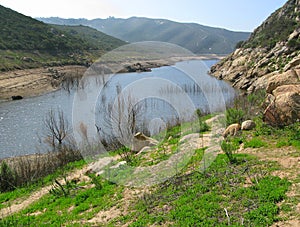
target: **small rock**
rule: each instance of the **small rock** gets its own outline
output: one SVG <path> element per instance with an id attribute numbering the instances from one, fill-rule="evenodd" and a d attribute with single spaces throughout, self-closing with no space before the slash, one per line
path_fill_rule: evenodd
<path id="1" fill-rule="evenodd" d="M 251 130 L 255 128 L 256 126 L 255 122 L 251 120 L 246 120 L 248 121 L 244 121 L 241 126 L 241 130 Z"/>
<path id="2" fill-rule="evenodd" d="M 11 100 L 19 100 L 23 99 L 23 97 L 19 95 L 14 96 L 10 97 L 13 99 Z"/>

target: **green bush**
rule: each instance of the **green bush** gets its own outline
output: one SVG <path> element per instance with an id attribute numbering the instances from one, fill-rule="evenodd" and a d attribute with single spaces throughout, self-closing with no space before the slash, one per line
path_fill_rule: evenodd
<path id="1" fill-rule="evenodd" d="M 245 113 L 242 109 L 235 108 L 231 108 L 226 111 L 226 124 L 229 125 L 236 123 L 237 123 L 241 124 L 244 119 Z"/>

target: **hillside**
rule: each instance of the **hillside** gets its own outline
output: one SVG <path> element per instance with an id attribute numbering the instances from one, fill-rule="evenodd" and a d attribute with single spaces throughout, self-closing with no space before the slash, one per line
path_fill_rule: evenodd
<path id="1" fill-rule="evenodd" d="M 45 24 L 30 17 L 25 16 L 10 9 L 0 6 L 0 27 L 1 31 L 0 36 L 0 71 L 5 71 L 14 69 L 33 68 L 45 65 L 83 64 L 107 51 L 124 44 L 124 42 L 99 32 L 93 29 L 81 26 L 72 28 L 60 27 L 56 27 Z M 95 41 L 98 37 L 101 41 Z M 84 36 L 80 34 L 85 34 Z"/>
<path id="2" fill-rule="evenodd" d="M 0 184 L 0 226 L 82 226 L 256 226 L 299 226 L 299 154 L 300 144 L 287 147 L 282 143 L 278 147 L 279 141 L 290 141 L 292 135 L 296 135 L 294 128 L 284 131 L 273 131 L 271 135 L 265 135 L 269 128 L 260 124 L 255 130 L 242 132 L 240 136 L 233 139 L 234 149 L 238 148 L 241 139 L 246 147 L 235 152 L 232 156 L 221 153 L 220 146 L 214 143 L 221 137 L 213 134 L 213 122 L 218 121 L 220 115 L 212 118 L 206 116 L 200 121 L 206 121 L 211 131 L 198 134 L 194 128 L 197 124 L 184 123 L 161 133 L 165 137 L 158 145 L 136 153 L 132 151 L 126 156 L 123 152 L 129 151 L 123 148 L 105 155 L 105 153 L 91 163 L 87 163 L 83 160 L 71 163 L 58 169 L 54 174 L 48 175 L 57 163 L 74 158 L 75 151 L 72 156 L 62 153 L 52 152 L 52 156 L 20 157 L 13 160 L 4 160 L 11 166 L 23 168 L 9 168 L 2 162 L 0 175 L 2 182 L 13 183 Z M 48 176 L 39 181 L 31 179 L 23 187 L 13 187 L 16 183 L 30 177 L 30 173 L 35 176 Z M 36 165 L 23 166 L 28 160 Z M 183 136 L 181 130 L 187 135 Z"/>
<path id="3" fill-rule="evenodd" d="M 234 87 L 244 90 L 247 94 L 262 90 L 267 92 L 267 98 L 264 104 L 265 107 L 264 116 L 265 121 L 272 125 L 283 126 L 299 121 L 300 117 L 300 22 L 299 18 L 300 12 L 300 0 L 289 0 L 284 6 L 275 12 L 259 27 L 254 32 L 248 40 L 244 43 L 233 53 L 211 68 L 211 74 L 218 78 L 232 82 Z"/>
<path id="4" fill-rule="evenodd" d="M 127 19 L 120 19 L 112 17 L 105 19 L 96 19 L 92 20 L 80 19 L 65 19 L 52 17 L 54 18 L 37 18 L 45 23 L 65 25 L 84 25 L 92 27 L 100 31 L 118 38 L 129 42 L 150 41 L 157 41 L 173 43 L 183 47 L 197 54 L 227 54 L 232 52 L 239 41 L 245 40 L 249 37 L 250 33 L 242 32 L 234 32 L 223 29 L 210 27 L 194 23 L 180 23 L 162 19 L 153 19 L 134 17 Z"/>
<path id="5" fill-rule="evenodd" d="M 100 50 L 104 52 L 106 52 L 114 49 L 122 45 L 126 44 L 126 42 L 124 41 L 111 36 L 97 30 L 89 27 L 80 25 L 76 26 L 76 25 L 72 26 L 62 25 L 51 25 L 51 27 L 53 27 L 64 32 L 65 33 L 70 35 L 78 39 L 80 39 L 88 44 L 90 49 L 92 48 L 95 50 Z"/>

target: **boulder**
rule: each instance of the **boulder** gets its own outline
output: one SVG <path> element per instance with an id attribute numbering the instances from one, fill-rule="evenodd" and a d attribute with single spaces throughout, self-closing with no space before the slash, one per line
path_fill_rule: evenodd
<path id="1" fill-rule="evenodd" d="M 283 70 L 286 71 L 293 68 L 298 67 L 300 64 L 300 57 L 296 56 L 298 57 L 295 58 L 289 63 L 285 66 Z"/>
<path id="2" fill-rule="evenodd" d="M 266 90 L 267 92 L 267 93 L 271 94 L 276 88 L 281 86 L 283 85 L 287 85 L 296 84 L 300 82 L 298 76 L 297 72 L 294 70 L 290 70 L 286 72 L 281 74 L 276 74 L 269 78 Z"/>
<path id="3" fill-rule="evenodd" d="M 229 136 L 235 136 L 240 129 L 241 129 L 241 125 L 237 123 L 238 124 L 233 124 L 227 127 L 223 134 L 224 139 L 225 138 Z"/>
<path id="4" fill-rule="evenodd" d="M 241 129 L 244 130 L 251 130 L 255 128 L 256 126 L 255 122 L 251 120 L 246 120 L 248 121 L 244 121 L 242 124 Z"/>
<path id="5" fill-rule="evenodd" d="M 273 91 L 273 97 L 268 105 L 268 106 L 264 112 L 264 121 L 269 124 L 275 126 L 284 126 L 289 125 L 296 122 L 300 120 L 300 84 L 296 85 L 284 85 L 277 88 Z"/>
<path id="6" fill-rule="evenodd" d="M 244 121 L 241 126 L 241 130 L 251 130 L 255 128 L 256 126 L 255 122 L 251 120 L 246 120 L 248 121 Z"/>
<path id="7" fill-rule="evenodd" d="M 156 146 L 158 143 L 158 141 L 152 138 L 148 137 L 142 133 L 140 132 L 139 132 L 134 135 L 132 146 L 132 150 L 136 151 L 140 151 L 141 150 L 145 147 L 147 146 L 150 147 Z"/>

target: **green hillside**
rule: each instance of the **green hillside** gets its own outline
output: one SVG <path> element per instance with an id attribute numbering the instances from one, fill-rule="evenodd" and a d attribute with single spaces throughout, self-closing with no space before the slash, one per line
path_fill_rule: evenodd
<path id="1" fill-rule="evenodd" d="M 92 49 L 90 48 L 101 50 L 106 52 L 111 50 L 122 45 L 126 44 L 126 42 L 108 35 L 97 30 L 89 27 L 80 25 L 76 26 L 76 25 L 72 26 L 62 25 L 50 25 L 53 27 L 64 32 L 64 34 L 67 34 L 79 39 L 83 40 L 88 47 L 88 48 Z"/>
<path id="2" fill-rule="evenodd" d="M 96 19 L 92 20 L 80 19 L 65 19 L 52 17 L 54 18 L 38 18 L 43 22 L 52 24 L 71 25 L 78 25 L 80 24 L 92 27 L 100 31 L 129 42 L 150 41 L 157 41 L 173 43 L 183 47 L 197 54 L 227 54 L 233 51 L 238 42 L 248 39 L 251 33 L 243 32 L 234 32 L 219 28 L 215 28 L 193 23 L 180 23 L 168 20 L 160 19 L 154 19 L 135 17 L 127 19 L 120 19 L 111 17 L 107 19 Z"/>
<path id="3" fill-rule="evenodd" d="M 265 47 L 269 49 L 273 48 L 278 42 L 284 42 L 288 40 L 290 35 L 295 31 L 295 29 L 299 28 L 300 23 L 299 22 L 299 12 L 295 8 L 295 4 L 295 0 L 287 2 L 284 7 L 279 9 L 272 14 L 266 21 L 254 31 L 249 40 L 245 43 L 245 47 L 248 48 Z M 291 40 L 288 46 L 298 47 L 299 49 L 300 40 Z"/>
<path id="4" fill-rule="evenodd" d="M 83 64 L 99 56 L 105 52 L 124 44 L 124 42 L 87 27 L 82 26 L 71 28 L 52 26 L 45 24 L 30 17 L 25 16 L 10 9 L 0 6 L 0 27 L 1 31 L 0 36 L 0 70 L 5 71 L 15 69 L 38 67 L 47 64 L 51 65 L 72 64 Z"/>

